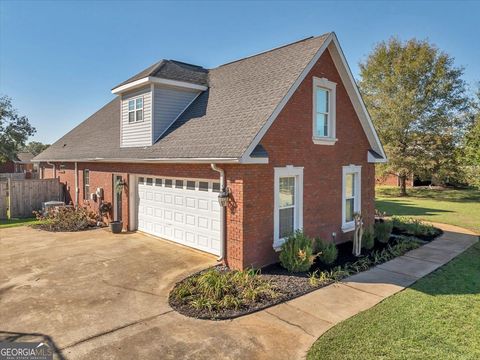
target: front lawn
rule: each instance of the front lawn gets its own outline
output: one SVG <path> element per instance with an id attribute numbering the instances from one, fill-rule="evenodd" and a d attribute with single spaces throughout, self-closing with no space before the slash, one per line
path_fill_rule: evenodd
<path id="1" fill-rule="evenodd" d="M 476 359 L 480 358 L 480 278 L 479 274 L 480 264 L 480 244 L 477 243 L 463 254 L 428 276 L 420 280 L 410 288 L 386 300 L 374 307 L 336 326 L 319 338 L 308 353 L 308 359 Z"/>
<path id="2" fill-rule="evenodd" d="M 0 220 L 0 229 L 28 225 L 38 224 L 41 222 L 35 218 L 23 218 L 21 219 L 10 219 Z"/>
<path id="3" fill-rule="evenodd" d="M 427 188 L 416 188 L 406 189 L 410 196 L 404 197 L 398 197 L 399 189 L 396 187 L 390 187 L 382 186 L 376 188 L 376 208 L 390 215 L 403 215 L 429 221 L 445 223 L 462 227 L 467 228 L 480 234 L 480 191 L 469 189 L 451 189 L 435 188 L 431 189 Z"/>

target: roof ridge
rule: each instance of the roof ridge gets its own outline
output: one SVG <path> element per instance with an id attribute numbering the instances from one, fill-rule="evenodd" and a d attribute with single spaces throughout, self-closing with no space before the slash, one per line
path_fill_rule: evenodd
<path id="1" fill-rule="evenodd" d="M 155 72 L 156 73 L 165 65 L 166 61 L 165 59 L 162 59 L 156 63 L 150 67 L 152 67 L 152 69 L 148 74 L 148 76 L 154 76 Z"/>
<path id="2" fill-rule="evenodd" d="M 182 64 L 197 68 L 204 69 L 206 69 L 203 66 L 190 63 L 188 63 L 186 62 L 173 59 L 169 59 L 168 61 L 175 63 Z"/>
<path id="3" fill-rule="evenodd" d="M 310 36 L 293 42 L 289 43 L 257 53 L 248 56 L 235 60 L 222 64 L 215 68 L 219 68 L 228 65 L 254 57 L 267 53 L 278 50 L 282 48 L 296 44 L 307 40 L 314 39 L 326 36 L 332 33 L 330 32 L 321 35 L 315 36 Z"/>

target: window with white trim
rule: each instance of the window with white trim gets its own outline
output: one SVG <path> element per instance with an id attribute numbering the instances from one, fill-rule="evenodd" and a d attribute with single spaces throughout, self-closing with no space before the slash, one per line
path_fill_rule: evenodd
<path id="1" fill-rule="evenodd" d="M 312 138 L 314 143 L 318 144 L 333 145 L 336 141 L 335 135 L 336 119 L 336 83 L 330 81 L 324 78 L 317 78 L 313 77 L 313 134 Z"/>
<path id="2" fill-rule="evenodd" d="M 342 229 L 345 231 L 350 231 L 354 229 L 354 214 L 361 211 L 361 166 L 350 165 L 343 167 L 343 171 L 342 182 L 343 186 L 342 193 Z"/>
<path id="3" fill-rule="evenodd" d="M 83 174 L 83 188 L 84 200 L 89 200 L 90 193 L 89 174 L 89 169 L 84 169 Z"/>
<path id="4" fill-rule="evenodd" d="M 275 168 L 274 195 L 274 239 L 273 248 L 279 249 L 287 237 L 295 231 L 303 227 L 303 168 L 299 167 L 288 166 L 284 168 Z"/>
<path id="5" fill-rule="evenodd" d="M 130 99 L 128 102 L 128 119 L 129 123 L 143 121 L 143 97 L 139 97 L 134 99 Z"/>

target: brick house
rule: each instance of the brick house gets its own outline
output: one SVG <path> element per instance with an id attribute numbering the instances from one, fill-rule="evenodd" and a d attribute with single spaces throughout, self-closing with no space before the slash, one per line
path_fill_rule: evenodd
<path id="1" fill-rule="evenodd" d="M 33 153 L 27 152 L 18 152 L 15 156 L 8 160 L 0 164 L 0 173 L 31 173 L 36 170 L 32 161 L 34 157 Z"/>
<path id="2" fill-rule="evenodd" d="M 118 96 L 35 158 L 41 164 L 43 177 L 58 177 L 65 185 L 72 202 L 97 208 L 102 200 L 113 204 L 112 219 L 121 219 L 125 230 L 140 231 L 217 255 L 232 268 L 258 267 L 277 261 L 279 248 L 287 235 L 296 229 L 303 229 L 308 235 L 339 243 L 352 239 L 353 212 L 361 212 L 367 224 L 374 222 L 375 163 L 387 161 L 383 149 L 359 93 L 335 34 L 316 36 L 210 69 L 171 60 L 162 60 L 117 86 L 111 91 Z M 103 197 L 91 200 L 98 187 Z"/>

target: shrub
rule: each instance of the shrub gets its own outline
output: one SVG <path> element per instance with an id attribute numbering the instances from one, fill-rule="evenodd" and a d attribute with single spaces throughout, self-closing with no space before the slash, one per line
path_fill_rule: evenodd
<path id="1" fill-rule="evenodd" d="M 301 230 L 297 230 L 296 232 L 289 236 L 282 246 L 280 256 L 279 256 L 281 265 L 290 272 L 301 272 L 309 270 L 314 260 L 312 245 L 312 240 L 304 234 Z"/>
<path id="2" fill-rule="evenodd" d="M 269 281 L 262 279 L 258 272 L 253 270 L 237 271 L 232 271 L 215 268 L 211 268 L 203 272 L 197 274 L 177 284 L 170 294 L 171 298 L 184 304 L 187 304 L 198 310 L 218 311 L 232 309 L 237 310 L 249 304 L 260 302 L 265 299 L 272 299 L 278 296 L 276 289 Z"/>
<path id="3" fill-rule="evenodd" d="M 382 243 L 386 243 L 388 242 L 393 228 L 393 222 L 389 220 L 385 220 L 380 222 L 376 222 L 374 226 L 374 231 L 375 237 L 378 241 Z"/>
<path id="4" fill-rule="evenodd" d="M 438 230 L 432 225 L 426 224 L 421 221 L 416 219 L 398 216 L 392 217 L 393 224 L 393 228 L 397 231 L 403 233 L 407 235 L 416 236 L 434 236 L 438 234 Z"/>
<path id="5" fill-rule="evenodd" d="M 362 248 L 369 250 L 373 248 L 374 246 L 374 233 L 371 226 L 370 227 L 366 227 L 363 233 L 362 238 Z"/>
<path id="6" fill-rule="evenodd" d="M 368 256 L 366 256 L 352 263 L 345 264 L 344 266 L 337 266 L 330 270 L 322 271 L 317 270 L 309 275 L 309 282 L 311 286 L 325 285 L 334 282 L 338 281 L 348 276 L 367 270 L 371 267 L 385 262 L 390 260 L 420 246 L 420 240 L 410 237 L 401 237 L 395 245 L 389 245 L 381 251 L 374 251 Z"/>
<path id="7" fill-rule="evenodd" d="M 48 231 L 67 231 L 71 232 L 85 230 L 90 227 L 96 226 L 97 222 L 100 220 L 97 214 L 94 212 L 82 207 L 77 208 L 71 207 L 59 207 L 61 208 L 51 209 L 46 213 L 34 212 L 37 219 L 42 222 L 31 226 Z"/>
<path id="8" fill-rule="evenodd" d="M 318 237 L 315 241 L 315 246 L 317 254 L 318 257 L 321 262 L 328 265 L 334 263 L 338 256 L 338 250 L 335 244 L 330 242 L 327 242 L 319 238 Z"/>

